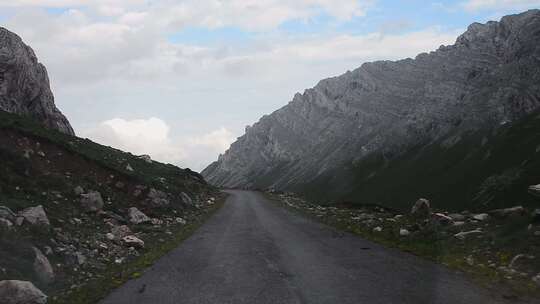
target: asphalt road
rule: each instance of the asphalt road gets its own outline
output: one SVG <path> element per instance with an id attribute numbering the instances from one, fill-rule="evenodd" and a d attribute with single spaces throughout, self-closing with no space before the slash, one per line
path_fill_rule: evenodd
<path id="1" fill-rule="evenodd" d="M 339 232 L 332 228 L 294 214 L 269 202 L 259 193 L 243 191 L 230 191 L 230 196 L 222 209 L 179 247 L 161 259 L 138 279 L 130 281 L 109 295 L 101 304 L 156 304 L 211 303 L 215 304 L 242 303 L 256 304 L 305 303 L 368 303 L 372 304 L 409 303 L 413 304 L 434 303 L 458 304 L 463 303 L 507 303 L 500 298 L 474 285 L 462 276 L 438 265 L 399 251 L 385 248 L 350 234 Z"/>

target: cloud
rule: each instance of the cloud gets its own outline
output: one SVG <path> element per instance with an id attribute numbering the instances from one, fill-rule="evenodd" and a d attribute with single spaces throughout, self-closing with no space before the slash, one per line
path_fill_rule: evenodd
<path id="1" fill-rule="evenodd" d="M 487 9 L 520 9 L 535 8 L 540 6 L 540 1 L 536 0 L 469 0 L 461 4 L 466 10 L 471 11 L 475 11 Z"/>
<path id="2" fill-rule="evenodd" d="M 146 154 L 159 161 L 184 166 L 190 166 L 196 170 L 201 170 L 219 153 L 228 148 L 235 138 L 230 131 L 223 127 L 205 134 L 198 136 L 172 137 L 169 125 L 161 119 L 152 117 L 145 119 L 140 119 L 128 120 L 120 118 L 116 118 L 102 122 L 90 128 L 83 130 L 80 134 L 102 144 L 106 145 L 138 155 Z"/>

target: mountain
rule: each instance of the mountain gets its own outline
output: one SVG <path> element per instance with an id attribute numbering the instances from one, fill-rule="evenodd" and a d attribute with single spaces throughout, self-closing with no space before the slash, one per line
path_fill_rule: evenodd
<path id="1" fill-rule="evenodd" d="M 375 203 L 397 208 L 406 208 L 418 197 L 429 196 L 437 206 L 453 209 L 489 205 L 493 207 L 519 202 L 527 203 L 526 184 L 539 183 L 540 123 L 537 112 L 540 107 L 540 10 L 531 10 L 520 14 L 503 17 L 500 22 L 475 23 L 450 46 L 442 46 L 434 52 L 420 54 L 414 59 L 365 63 L 359 68 L 338 77 L 323 80 L 313 88 L 295 96 L 288 105 L 260 119 L 221 156 L 201 173 L 212 184 L 223 187 L 264 188 L 297 192 L 319 200 L 348 201 L 358 203 Z"/>
<path id="2" fill-rule="evenodd" d="M 39 121 L 46 126 L 60 131 L 67 134 L 74 135 L 74 131 L 66 118 L 57 108 L 54 103 L 54 97 L 50 89 L 49 80 L 46 69 L 38 60 L 33 50 L 23 42 L 20 37 L 4 28 L 0 28 L 0 110 L 27 116 Z"/>

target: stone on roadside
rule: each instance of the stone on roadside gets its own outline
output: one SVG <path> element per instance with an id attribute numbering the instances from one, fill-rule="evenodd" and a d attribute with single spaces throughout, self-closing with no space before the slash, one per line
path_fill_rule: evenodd
<path id="1" fill-rule="evenodd" d="M 9 231 L 9 230 L 13 229 L 13 223 L 9 220 L 4 218 L 0 218 L 0 229 L 5 231 Z"/>
<path id="2" fill-rule="evenodd" d="M 465 232 L 461 232 L 454 235 L 457 239 L 464 240 L 470 235 L 479 234 L 483 234 L 483 231 L 479 228 L 477 229 Z"/>
<path id="3" fill-rule="evenodd" d="M 122 238 L 122 242 L 123 242 L 125 246 L 130 247 L 140 248 L 144 248 L 145 242 L 135 236 L 131 235 L 130 235 Z"/>
<path id="4" fill-rule="evenodd" d="M 80 195 L 84 193 L 84 188 L 80 187 L 82 186 L 79 186 L 75 187 L 73 191 L 75 195 L 79 196 Z"/>
<path id="5" fill-rule="evenodd" d="M 16 215 L 11 209 L 5 206 L 0 206 L 0 218 L 6 219 L 13 223 L 15 221 Z"/>
<path id="6" fill-rule="evenodd" d="M 540 273 L 538 274 L 532 278 L 532 280 L 535 284 L 536 283 L 537 286 L 540 287 Z"/>
<path id="7" fill-rule="evenodd" d="M 33 264 L 33 268 L 36 275 L 40 281 L 44 284 L 50 284 L 54 281 L 55 277 L 54 271 L 47 257 L 37 248 L 33 246 L 33 250 L 35 255 Z"/>
<path id="8" fill-rule="evenodd" d="M 435 213 L 434 215 L 433 213 L 433 218 L 436 222 L 437 224 L 442 225 L 452 225 L 453 223 L 453 219 L 450 217 L 444 214 L 440 213 Z"/>
<path id="9" fill-rule="evenodd" d="M 476 214 L 471 217 L 475 220 L 480 221 L 485 221 L 489 219 L 489 215 L 486 213 L 479 213 L 481 214 Z"/>
<path id="10" fill-rule="evenodd" d="M 40 206 L 26 208 L 18 214 L 25 219 L 24 220 L 32 225 L 36 225 L 49 226 L 50 224 L 49 220 L 44 209 L 42 205 L 38 205 Z"/>
<path id="11" fill-rule="evenodd" d="M 432 211 L 431 210 L 430 201 L 426 199 L 422 198 L 418 199 L 420 200 L 417 200 L 411 209 L 411 215 L 422 218 L 427 218 L 431 215 Z"/>
<path id="12" fill-rule="evenodd" d="M 531 194 L 535 196 L 540 198 L 540 184 L 536 185 L 533 185 L 529 186 L 528 191 Z"/>
<path id="13" fill-rule="evenodd" d="M 42 291 L 35 287 L 32 283 L 27 281 L 9 280 L 0 281 L 0 299 L 2 304 L 43 304 L 47 303 L 47 297 Z"/>
<path id="14" fill-rule="evenodd" d="M 136 224 L 140 224 L 144 223 L 151 222 L 151 218 L 150 218 L 145 214 L 135 207 L 132 207 L 128 209 L 128 218 L 131 223 Z"/>
<path id="15" fill-rule="evenodd" d="M 454 221 L 464 221 L 466 220 L 466 216 L 462 214 L 458 213 L 455 213 L 447 215 Z"/>
<path id="16" fill-rule="evenodd" d="M 400 228 L 399 232 L 400 236 L 406 236 L 410 235 L 410 234 L 409 230 L 402 228 Z"/>
<path id="17" fill-rule="evenodd" d="M 373 232 L 382 232 L 383 230 L 383 228 L 379 226 L 378 226 L 374 228 L 373 227 Z"/>
<path id="18" fill-rule="evenodd" d="M 132 232 L 129 227 L 125 225 L 120 225 L 122 226 L 116 226 L 112 227 L 111 232 L 114 237 L 115 240 L 119 240 L 127 236 L 132 234 Z"/>
<path id="19" fill-rule="evenodd" d="M 104 205 L 104 202 L 100 193 L 100 192 L 95 191 L 91 191 L 89 192 L 81 195 L 81 199 L 80 200 L 82 208 L 87 212 L 96 212 L 101 211 Z"/>
<path id="20" fill-rule="evenodd" d="M 183 225 L 187 224 L 187 221 L 184 219 L 180 217 L 177 217 L 175 220 L 176 222 Z"/>

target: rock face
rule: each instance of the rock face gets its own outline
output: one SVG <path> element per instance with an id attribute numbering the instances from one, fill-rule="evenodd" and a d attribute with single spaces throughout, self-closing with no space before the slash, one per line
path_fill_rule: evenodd
<path id="1" fill-rule="evenodd" d="M 401 157 L 427 151 L 421 147 L 446 151 L 465 143 L 468 136 L 479 130 L 493 130 L 520 120 L 540 108 L 540 10 L 532 10 L 518 15 L 506 16 L 499 22 L 475 23 L 451 46 L 442 46 L 436 51 L 396 62 L 384 61 L 363 64 L 360 68 L 338 77 L 323 80 L 315 87 L 295 96 L 289 104 L 269 115 L 263 117 L 246 131 L 220 158 L 201 173 L 213 185 L 234 188 L 265 188 L 323 195 L 330 199 L 349 198 L 344 194 L 356 192 L 359 184 L 378 178 L 390 162 Z M 374 194 L 372 203 L 379 203 L 389 190 L 383 189 L 380 193 Z M 409 193 L 402 198 L 404 209 L 410 200 L 422 193 Z M 473 145 L 477 147 L 489 144 L 490 136 L 483 141 L 481 137 Z M 420 177 L 411 172 L 400 180 Z"/>
<path id="2" fill-rule="evenodd" d="M 33 285 L 31 282 L 24 281 L 8 280 L 0 281 L 0 298 L 3 304 L 45 304 L 47 301 L 47 296 Z"/>
<path id="3" fill-rule="evenodd" d="M 24 43 L 20 37 L 4 28 L 0 28 L 0 110 L 13 113 L 32 117 L 34 119 L 41 122 L 48 127 L 58 130 L 64 133 L 74 135 L 74 131 L 65 116 L 55 107 L 53 94 L 50 89 L 49 81 L 46 69 L 38 60 L 32 49 Z"/>

